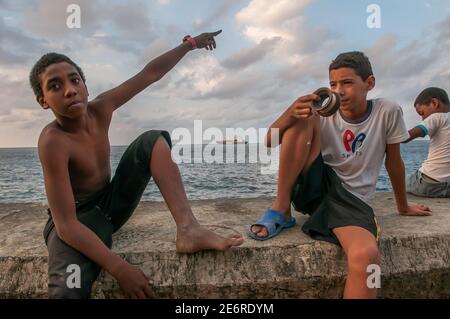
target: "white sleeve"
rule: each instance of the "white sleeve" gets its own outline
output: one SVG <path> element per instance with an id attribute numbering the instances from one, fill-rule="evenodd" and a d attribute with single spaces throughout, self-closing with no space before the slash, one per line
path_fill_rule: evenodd
<path id="1" fill-rule="evenodd" d="M 419 126 L 423 127 L 426 129 L 426 133 L 431 137 L 433 136 L 442 125 L 443 123 L 441 114 L 446 114 L 444 113 L 433 113 L 420 123 Z"/>
<path id="2" fill-rule="evenodd" d="M 402 108 L 396 103 L 391 109 L 390 107 L 387 122 L 387 133 L 386 131 L 387 144 L 394 144 L 403 142 L 409 138 L 409 134 L 404 121 Z"/>

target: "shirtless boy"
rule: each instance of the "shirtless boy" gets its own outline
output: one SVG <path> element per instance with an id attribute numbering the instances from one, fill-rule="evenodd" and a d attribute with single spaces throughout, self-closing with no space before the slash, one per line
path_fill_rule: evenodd
<path id="1" fill-rule="evenodd" d="M 35 65 L 30 74 L 30 82 L 39 104 L 46 110 L 52 110 L 56 119 L 46 126 L 39 137 L 38 148 L 49 206 L 49 219 L 43 231 L 49 254 L 49 281 L 48 292 L 50 298 L 90 298 L 92 285 L 102 268 L 116 278 L 126 296 L 132 298 L 143 298 L 153 296 L 149 280 L 140 269 L 130 264 L 111 251 L 112 236 L 129 218 L 138 204 L 145 188 L 152 176 L 160 190 L 177 225 L 176 248 L 178 252 L 191 253 L 206 249 L 223 250 L 242 244 L 244 238 L 240 235 L 224 238 L 200 226 L 190 208 L 177 165 L 171 160 L 171 136 L 165 131 L 153 130 L 145 132 L 129 145 L 122 158 L 112 179 L 109 157 L 110 149 L 108 134 L 113 112 L 151 84 L 158 81 L 180 61 L 188 52 L 196 48 L 216 49 L 215 38 L 221 31 L 204 33 L 194 38 L 187 36 L 180 45 L 149 62 L 142 71 L 120 85 L 88 102 L 88 91 L 82 69 L 66 56 L 54 53 L 45 54 Z M 72 264 L 79 265 L 81 272 L 81 288 L 70 288 L 66 286 L 67 267 Z"/>

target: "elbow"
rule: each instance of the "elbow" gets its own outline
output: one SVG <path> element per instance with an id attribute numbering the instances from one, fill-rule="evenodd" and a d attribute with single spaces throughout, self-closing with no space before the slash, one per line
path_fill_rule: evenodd
<path id="1" fill-rule="evenodd" d="M 62 241 L 67 242 L 67 240 L 69 236 L 69 232 L 65 226 L 56 226 L 55 224 L 55 230 L 57 234 L 57 235 Z"/>
<path id="2" fill-rule="evenodd" d="M 68 222 L 64 222 L 66 223 L 59 224 L 55 224 L 55 229 L 58 236 L 61 240 L 67 243 L 70 243 L 74 229 L 73 221 L 72 223 Z"/>
<path id="3" fill-rule="evenodd" d="M 150 83 L 154 83 L 159 81 L 160 80 L 164 77 L 164 74 L 157 74 L 159 75 L 155 75 L 150 79 Z"/>
<path id="4" fill-rule="evenodd" d="M 160 70 L 153 68 L 149 70 L 148 75 L 147 81 L 150 83 L 153 83 L 158 81 L 164 77 L 162 76 L 166 75 Z"/>
<path id="5" fill-rule="evenodd" d="M 405 140 L 401 142 L 401 144 L 405 144 L 409 142 L 415 138 L 409 134 L 409 135 L 408 139 Z"/>

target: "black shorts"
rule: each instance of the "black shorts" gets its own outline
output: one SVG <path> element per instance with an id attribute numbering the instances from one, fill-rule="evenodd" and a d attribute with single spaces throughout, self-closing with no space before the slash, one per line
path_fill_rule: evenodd
<path id="1" fill-rule="evenodd" d="M 169 133 L 165 131 L 151 130 L 142 134 L 128 146 L 119 163 L 114 176 L 110 183 L 101 190 L 81 202 L 76 202 L 76 212 L 78 220 L 93 231 L 108 247 L 112 247 L 112 234 L 120 228 L 129 218 L 136 208 L 151 177 L 150 166 L 151 153 L 154 145 L 159 137 L 163 136 L 171 148 L 171 141 Z M 48 289 L 49 298 L 90 298 L 92 285 L 100 272 L 101 268 L 82 254 L 69 246 L 58 237 L 49 211 L 50 217 L 43 232 L 49 255 L 48 264 L 48 274 L 49 278 Z M 66 283 L 67 278 L 71 275 L 73 271 L 68 271 L 68 267 L 73 264 L 79 266 L 81 283 L 80 288 L 69 288 Z"/>
<path id="2" fill-rule="evenodd" d="M 325 241 L 340 245 L 338 240 L 332 231 L 333 228 L 348 226 L 358 226 L 367 230 L 373 234 L 378 242 L 379 234 L 379 228 L 372 208 L 356 196 L 351 193 L 342 186 L 342 182 L 332 168 L 324 163 L 320 153 L 305 176 L 299 176 L 293 190 L 291 198 L 292 204 L 297 211 L 310 215 L 309 219 L 302 225 L 302 230 L 314 239 Z"/>

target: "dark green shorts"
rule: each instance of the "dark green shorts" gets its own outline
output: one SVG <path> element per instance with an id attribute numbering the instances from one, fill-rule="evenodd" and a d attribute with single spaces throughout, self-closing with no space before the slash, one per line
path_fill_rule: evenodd
<path id="1" fill-rule="evenodd" d="M 92 230 L 108 247 L 112 247 L 112 234 L 120 228 L 129 218 L 136 208 L 151 177 L 150 162 L 153 146 L 159 137 L 163 136 L 171 148 L 171 141 L 169 133 L 165 131 L 151 130 L 142 134 L 128 146 L 119 163 L 114 176 L 110 183 L 101 190 L 81 202 L 76 202 L 76 212 L 78 220 Z M 49 279 L 48 290 L 49 298 L 89 298 L 92 285 L 101 270 L 99 266 L 61 240 L 56 233 L 51 215 L 43 231 L 49 254 L 48 269 Z M 70 264 L 79 265 L 81 272 L 81 288 L 69 288 L 66 284 L 67 277 L 72 273 L 67 271 Z"/>
<path id="2" fill-rule="evenodd" d="M 303 224 L 302 229 L 305 233 L 315 239 L 329 242 L 340 245 L 338 240 L 332 231 L 334 228 L 346 226 L 358 226 L 368 230 L 378 239 L 379 233 L 379 228 L 372 208 L 363 201 L 348 191 L 342 186 L 342 182 L 332 168 L 324 163 L 320 153 L 305 176 L 299 176 L 291 197 L 292 204 L 297 211 L 310 215 L 309 219 Z"/>

